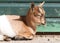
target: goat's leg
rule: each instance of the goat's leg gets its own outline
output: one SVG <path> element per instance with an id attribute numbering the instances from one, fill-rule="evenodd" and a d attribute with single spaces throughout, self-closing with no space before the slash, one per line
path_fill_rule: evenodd
<path id="1" fill-rule="evenodd" d="M 29 33 L 22 33 L 20 34 L 16 36 L 15 35 L 15 39 L 33 39 L 34 37 L 34 35 Z"/>
<path id="2" fill-rule="evenodd" d="M 10 41 L 12 39 L 4 35 L 0 35 L 0 41 Z"/>
<path id="3" fill-rule="evenodd" d="M 0 41 L 10 41 L 12 39 L 4 35 L 0 35 Z"/>
<path id="4" fill-rule="evenodd" d="M 21 36 L 17 35 L 12 39 L 18 40 L 23 39 L 24 39 L 24 37 L 20 35 Z"/>
<path id="5" fill-rule="evenodd" d="M 24 33 L 24 37 L 27 39 L 33 39 L 34 37 L 35 36 L 31 33 L 28 32 Z"/>
<path id="6" fill-rule="evenodd" d="M 9 37 L 4 35 L 4 41 L 10 41 L 12 39 Z"/>

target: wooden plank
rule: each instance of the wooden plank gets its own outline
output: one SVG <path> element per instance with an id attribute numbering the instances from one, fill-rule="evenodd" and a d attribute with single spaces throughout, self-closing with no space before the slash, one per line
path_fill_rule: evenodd
<path id="1" fill-rule="evenodd" d="M 5 41 L 0 41 L 0 43 L 59 43 L 60 41 L 60 35 L 37 35 L 32 39 L 34 40 L 17 40 Z"/>
<path id="2" fill-rule="evenodd" d="M 26 14 L 28 10 L 28 8 L 29 8 L 31 3 L 0 3 L 0 15 L 5 14 L 13 14 L 24 15 L 22 16 L 26 15 Z M 60 17 L 60 3 L 45 3 L 44 6 L 44 8 L 46 12 L 46 17 Z M 34 3 L 37 5 L 39 3 Z"/>
<path id="3" fill-rule="evenodd" d="M 60 32 L 60 18 L 47 18 L 46 21 L 46 25 L 43 25 L 37 26 L 37 32 Z"/>
<path id="4" fill-rule="evenodd" d="M 45 26 L 41 25 L 43 26 L 38 26 L 37 28 L 37 32 L 60 32 L 60 23 L 47 23 Z"/>
<path id="5" fill-rule="evenodd" d="M 9 3 L 7 2 L 13 3 L 11 2 L 16 3 L 20 3 L 24 2 L 22 3 L 31 2 L 42 2 L 43 1 L 52 3 L 51 2 L 55 3 L 53 2 L 57 3 L 60 2 L 60 0 L 0 0 L 0 3 Z"/>
<path id="6" fill-rule="evenodd" d="M 46 18 L 46 22 L 51 23 L 60 23 L 60 18 Z"/>

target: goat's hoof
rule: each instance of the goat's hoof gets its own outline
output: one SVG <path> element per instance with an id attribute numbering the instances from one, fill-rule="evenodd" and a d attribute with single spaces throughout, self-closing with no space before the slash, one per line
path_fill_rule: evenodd
<path id="1" fill-rule="evenodd" d="M 5 39 L 3 40 L 5 41 L 11 41 L 11 38 L 7 38 Z"/>
<path id="2" fill-rule="evenodd" d="M 12 39 L 15 40 L 19 40 L 25 38 L 23 37 L 16 36 Z"/>
<path id="3" fill-rule="evenodd" d="M 25 37 L 25 39 L 30 40 L 31 40 L 35 37 L 31 36 L 28 36 L 30 37 Z"/>

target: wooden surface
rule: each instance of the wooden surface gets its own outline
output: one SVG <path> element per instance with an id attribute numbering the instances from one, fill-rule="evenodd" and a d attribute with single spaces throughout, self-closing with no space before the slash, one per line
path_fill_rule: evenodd
<path id="1" fill-rule="evenodd" d="M 26 2 L 24 3 L 29 2 L 40 2 L 44 1 L 48 3 L 49 1 L 49 3 L 56 2 L 54 3 L 60 2 L 60 0 L 0 0 L 0 4 L 1 2 L 4 3 L 13 3 L 11 2 L 18 3 Z"/>
<path id="2" fill-rule="evenodd" d="M 11 41 L 13 40 L 9 41 L 0 41 L 0 43 L 60 43 L 60 35 L 39 35 L 35 36 L 36 37 L 32 40 L 19 40 L 13 41 L 15 40 Z"/>

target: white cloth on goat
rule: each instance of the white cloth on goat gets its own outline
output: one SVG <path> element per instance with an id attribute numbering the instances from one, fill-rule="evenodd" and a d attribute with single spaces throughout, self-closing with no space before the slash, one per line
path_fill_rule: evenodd
<path id="1" fill-rule="evenodd" d="M 6 15 L 2 15 L 1 17 L 0 15 L 0 34 L 10 36 L 8 37 L 12 37 L 16 36 L 16 35 L 13 29 L 12 28 L 12 27 L 9 21 L 8 22 L 8 17 L 7 19 Z"/>

